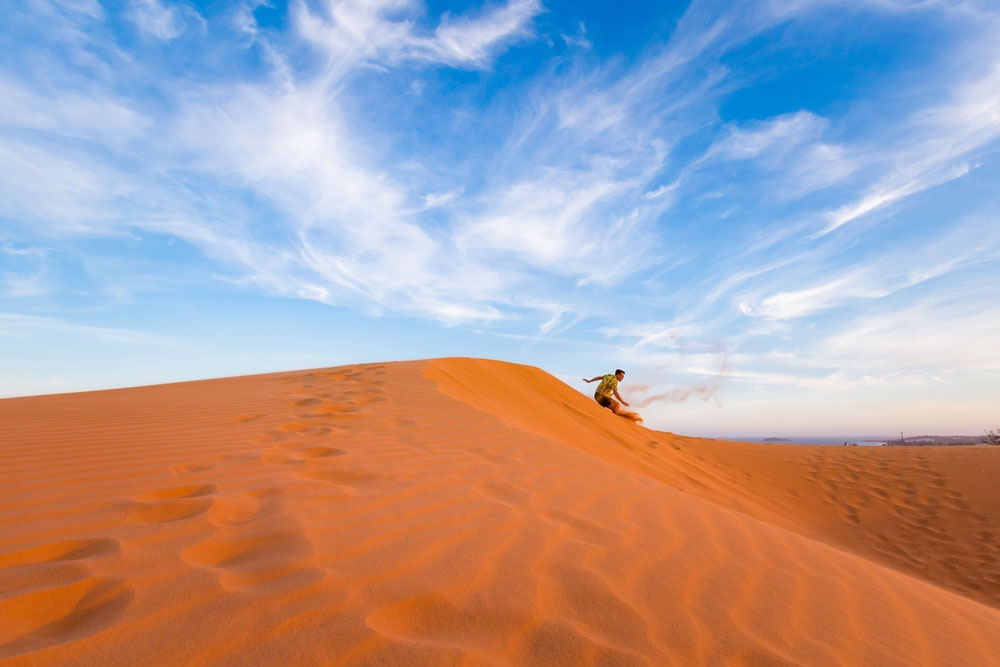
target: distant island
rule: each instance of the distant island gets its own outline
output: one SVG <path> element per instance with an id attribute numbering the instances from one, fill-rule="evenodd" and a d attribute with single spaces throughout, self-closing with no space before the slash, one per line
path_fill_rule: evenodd
<path id="1" fill-rule="evenodd" d="M 769 438 L 765 438 L 761 441 L 764 442 L 791 442 L 791 440 L 789 439 L 783 438 L 771 437 Z"/>

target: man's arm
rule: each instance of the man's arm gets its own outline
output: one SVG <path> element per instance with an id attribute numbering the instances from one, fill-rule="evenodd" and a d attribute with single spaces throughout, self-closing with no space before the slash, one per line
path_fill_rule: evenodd
<path id="1" fill-rule="evenodd" d="M 629 406 L 629 403 L 624 400 L 619 394 L 617 389 L 616 388 L 613 392 L 614 396 L 625 406 Z"/>
<path id="2" fill-rule="evenodd" d="M 583 379 L 584 382 L 590 383 L 595 381 L 600 380 L 604 377 L 602 376 L 598 376 L 591 379 Z"/>

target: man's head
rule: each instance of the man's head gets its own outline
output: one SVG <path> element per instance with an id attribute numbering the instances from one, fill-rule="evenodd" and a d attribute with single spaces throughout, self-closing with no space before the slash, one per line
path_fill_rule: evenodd
<path id="1" fill-rule="evenodd" d="M 621 369 L 617 369 L 615 372 L 615 376 L 619 382 L 623 380 L 625 376 L 625 372 Z"/>

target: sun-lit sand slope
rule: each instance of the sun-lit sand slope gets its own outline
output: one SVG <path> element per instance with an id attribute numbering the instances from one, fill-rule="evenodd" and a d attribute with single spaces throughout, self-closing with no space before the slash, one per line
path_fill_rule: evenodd
<path id="1" fill-rule="evenodd" d="M 0 662 L 5 665 L 568 664 L 1000 665 L 1000 448 L 853 448 L 756 445 L 690 438 L 649 430 L 618 418 L 539 369 L 483 360 L 447 359 L 305 371 L 0 402 Z"/>

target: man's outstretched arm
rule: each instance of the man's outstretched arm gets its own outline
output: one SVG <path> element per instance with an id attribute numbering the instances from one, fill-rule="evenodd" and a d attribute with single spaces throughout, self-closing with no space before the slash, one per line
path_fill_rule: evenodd
<path id="1" fill-rule="evenodd" d="M 614 396 L 625 406 L 629 406 L 629 403 L 624 400 L 620 395 L 617 390 L 616 388 L 613 392 Z"/>
<path id="2" fill-rule="evenodd" d="M 603 376 L 598 376 L 588 380 L 584 378 L 583 381 L 589 383 L 599 380 L 603 379 Z"/>

